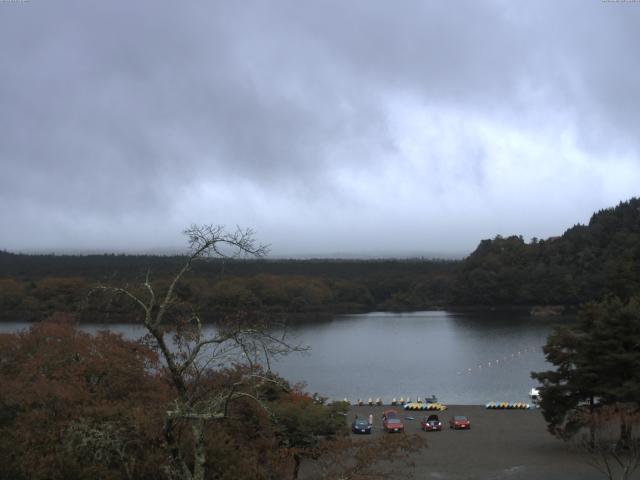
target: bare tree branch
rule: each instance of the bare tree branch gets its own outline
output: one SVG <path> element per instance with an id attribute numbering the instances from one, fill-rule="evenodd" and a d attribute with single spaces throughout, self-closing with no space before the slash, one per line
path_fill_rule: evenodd
<path id="1" fill-rule="evenodd" d="M 184 233 L 188 238 L 189 251 L 182 266 L 176 273 L 163 293 L 158 292 L 151 281 L 151 271 L 147 271 L 142 285 L 148 294 L 146 301 L 128 288 L 100 285 L 95 289 L 130 298 L 144 313 L 144 325 L 163 359 L 165 370 L 177 396 L 171 407 L 167 409 L 164 427 L 165 439 L 173 462 L 172 473 L 184 480 L 203 480 L 205 475 L 206 453 L 204 446 L 204 434 L 205 422 L 224 419 L 228 415 L 230 402 L 243 398 L 251 399 L 266 408 L 258 393 L 258 388 L 271 378 L 256 376 L 257 367 L 264 361 L 270 370 L 270 357 L 305 350 L 286 341 L 286 332 L 276 335 L 265 325 L 255 325 L 240 321 L 219 325 L 213 335 L 204 335 L 200 317 L 194 312 L 186 319 L 173 316 L 177 304 L 176 289 L 196 261 L 210 257 L 229 259 L 245 256 L 262 257 L 268 253 L 268 246 L 256 243 L 254 230 L 237 228 L 230 232 L 220 225 L 191 225 Z M 237 382 L 219 387 L 210 379 L 213 371 L 243 365 L 247 370 L 239 370 Z M 178 436 L 182 430 L 177 426 L 185 421 L 190 423 L 193 437 L 193 457 L 191 462 L 187 462 Z M 172 338 L 166 339 L 166 324 L 175 329 Z M 256 393 L 248 392 L 250 386 Z"/>

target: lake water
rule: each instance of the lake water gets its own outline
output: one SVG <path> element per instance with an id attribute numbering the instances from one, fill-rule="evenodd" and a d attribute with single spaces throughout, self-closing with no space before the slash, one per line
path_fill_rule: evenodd
<path id="1" fill-rule="evenodd" d="M 306 381 L 307 390 L 334 399 L 382 398 L 387 404 L 392 398 L 423 397 L 435 394 L 441 402 L 453 404 L 480 404 L 492 401 L 526 401 L 528 392 L 534 384 L 529 372 L 549 369 L 541 349 L 553 325 L 563 320 L 557 318 L 547 319 L 530 317 L 511 312 L 455 313 L 443 311 L 406 313 L 375 313 L 338 316 L 330 321 L 303 324 L 289 328 L 289 335 L 294 342 L 311 346 L 309 353 L 289 355 L 273 363 L 272 368 L 292 382 Z M 89 332 L 107 328 L 124 333 L 127 338 L 137 338 L 145 333 L 142 327 L 123 324 L 109 325 L 82 325 Z M 0 333 L 27 327 L 25 323 L 0 323 Z"/>

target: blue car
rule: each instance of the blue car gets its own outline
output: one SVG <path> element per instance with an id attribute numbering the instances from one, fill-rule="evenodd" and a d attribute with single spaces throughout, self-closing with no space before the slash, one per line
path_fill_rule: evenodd
<path id="1" fill-rule="evenodd" d="M 371 426 L 366 419 L 355 419 L 352 423 L 351 429 L 353 433 L 358 434 L 371 434 Z"/>

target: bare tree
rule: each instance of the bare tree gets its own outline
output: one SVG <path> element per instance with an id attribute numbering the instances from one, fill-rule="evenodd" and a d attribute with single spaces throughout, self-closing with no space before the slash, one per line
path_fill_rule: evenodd
<path id="1" fill-rule="evenodd" d="M 635 405 L 627 404 L 615 404 L 615 405 L 603 407 L 596 412 L 590 413 L 585 422 L 589 428 L 590 434 L 582 440 L 581 445 L 587 455 L 587 463 L 593 467 L 609 480 L 629 480 L 640 467 L 640 438 L 634 432 L 634 427 L 640 426 L 640 411 Z"/>
<path id="2" fill-rule="evenodd" d="M 222 226 L 206 225 L 202 226 L 192 225 L 185 233 L 189 242 L 189 252 L 184 263 L 164 291 L 158 291 L 153 285 L 148 271 L 141 289 L 103 285 L 96 289 L 129 298 L 143 314 L 143 324 L 147 331 L 150 344 L 158 350 L 164 363 L 167 376 L 176 393 L 176 398 L 167 410 L 164 425 L 164 435 L 172 462 L 169 473 L 171 477 L 187 480 L 201 480 L 205 479 L 206 449 L 204 437 L 206 422 L 223 419 L 228 415 L 230 403 L 239 398 L 249 398 L 264 405 L 256 392 L 264 383 L 274 381 L 269 374 L 269 358 L 304 349 L 288 343 L 284 328 L 277 333 L 267 325 L 249 321 L 241 316 L 226 321 L 212 329 L 203 329 L 200 316 L 194 310 L 185 314 L 176 295 L 176 289 L 195 261 L 209 257 L 220 258 L 235 258 L 241 256 L 263 257 L 268 251 L 267 246 L 256 243 L 252 229 L 229 231 Z M 184 452 L 179 440 L 180 424 L 190 424 L 193 452 Z M 211 380 L 214 373 L 232 366 L 238 367 L 232 381 L 221 384 Z M 262 364 L 266 365 L 267 374 L 263 374 Z"/>
<path id="3" fill-rule="evenodd" d="M 610 480 L 626 480 L 630 479 L 640 466 L 640 441 L 636 439 L 630 442 L 628 446 L 623 449 L 617 448 L 614 443 L 603 441 L 597 441 L 593 444 L 584 445 L 588 455 L 588 463 L 602 474 L 606 478 Z"/>

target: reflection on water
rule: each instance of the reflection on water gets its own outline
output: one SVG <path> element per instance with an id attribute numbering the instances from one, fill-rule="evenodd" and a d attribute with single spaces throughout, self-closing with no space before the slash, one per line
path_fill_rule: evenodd
<path id="1" fill-rule="evenodd" d="M 512 312 L 456 313 L 437 311 L 405 313 L 379 313 L 339 316 L 330 321 L 318 323 L 306 323 L 291 327 L 289 331 L 294 342 L 311 346 L 310 353 L 289 355 L 273 363 L 272 368 L 292 382 L 306 382 L 307 390 L 336 399 L 347 398 L 352 401 L 358 398 L 380 397 L 387 402 L 394 397 L 423 397 L 435 394 L 442 402 L 454 404 L 476 404 L 491 401 L 524 401 L 533 384 L 529 372 L 548 368 L 541 349 L 552 326 L 562 320 L 555 318 L 551 320 L 522 316 Z M 81 327 L 91 333 L 104 328 L 122 332 L 127 338 L 140 338 L 145 332 L 141 326 L 124 324 L 92 324 Z M 0 325 L 0 332 L 15 331 L 27 325 L 14 322 Z"/>
<path id="2" fill-rule="evenodd" d="M 312 348 L 311 355 L 284 358 L 273 367 L 292 381 L 307 381 L 307 390 L 338 399 L 345 397 L 352 401 L 358 398 L 381 397 L 387 402 L 393 397 L 422 397 L 434 394 L 443 402 L 454 404 L 479 404 L 493 400 L 508 401 L 524 401 L 533 384 L 529 372 L 548 368 L 541 349 L 552 326 L 558 319 L 549 320 L 520 316 L 514 313 L 467 313 L 461 314 L 440 311 L 436 312 L 392 313 L 377 313 L 339 317 L 330 322 L 297 327 L 292 332 L 300 342 L 309 344 Z"/>

